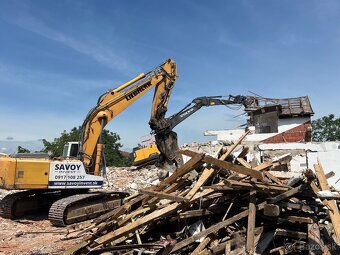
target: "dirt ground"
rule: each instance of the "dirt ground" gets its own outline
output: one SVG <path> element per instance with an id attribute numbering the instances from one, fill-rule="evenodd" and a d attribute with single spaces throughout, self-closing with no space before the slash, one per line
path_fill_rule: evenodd
<path id="1" fill-rule="evenodd" d="M 18 255 L 25 254 L 23 255 L 34 254 L 60 254 L 67 249 L 71 247 L 75 244 L 81 241 L 81 238 L 72 239 L 66 240 L 67 228 L 61 228 L 53 227 L 45 217 L 39 216 L 39 217 L 28 219 L 22 219 L 14 221 L 12 220 L 0 218 L 0 254 Z"/>
<path id="2" fill-rule="evenodd" d="M 28 255 L 59 254 L 81 241 L 83 237 L 68 239 L 72 234 L 67 234 L 72 231 L 72 226 L 63 228 L 58 228 L 51 225 L 47 218 L 47 213 L 46 215 L 32 216 L 20 219 L 14 220 L 5 219 L 0 217 L 0 254 L 17 255 Z M 155 167 L 149 167 L 137 170 L 133 168 L 109 168 L 107 173 L 108 185 L 106 186 L 106 190 L 125 191 L 133 193 L 139 189 L 151 185 L 157 178 L 159 170 Z M 0 199 L 10 192 L 0 189 Z"/>

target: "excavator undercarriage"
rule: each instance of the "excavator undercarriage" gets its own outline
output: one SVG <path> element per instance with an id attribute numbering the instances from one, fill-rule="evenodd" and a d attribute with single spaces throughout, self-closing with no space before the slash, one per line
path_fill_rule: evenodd
<path id="1" fill-rule="evenodd" d="M 89 192 L 85 190 L 31 190 L 21 191 L 7 195 L 0 201 L 0 217 L 14 219 L 24 217 L 28 215 L 43 214 L 48 214 L 48 218 L 53 225 L 60 227 L 79 222 L 91 219 L 101 214 L 111 210 L 121 205 L 123 199 L 129 194 L 122 192 Z"/>

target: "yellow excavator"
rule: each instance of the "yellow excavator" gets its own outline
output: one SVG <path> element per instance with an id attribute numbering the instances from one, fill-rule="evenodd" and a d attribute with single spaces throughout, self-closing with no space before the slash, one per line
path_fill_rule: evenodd
<path id="1" fill-rule="evenodd" d="M 104 127 L 116 116 L 137 100 L 153 87 L 155 88 L 151 112 L 151 120 L 155 121 L 164 118 L 172 90 L 177 77 L 177 68 L 174 60 L 168 59 L 161 65 L 147 73 L 143 73 L 124 84 L 103 94 L 99 98 L 96 106 L 90 110 L 82 125 L 82 134 L 79 142 L 71 142 L 65 145 L 62 157 L 50 159 L 46 154 L 26 154 L 0 155 L 0 188 L 10 190 L 24 190 L 5 196 L 0 202 L 0 216 L 7 218 L 14 218 L 30 214 L 35 211 L 41 211 L 45 208 L 49 209 L 49 219 L 53 225 L 63 226 L 95 217 L 100 214 L 119 206 L 126 193 L 112 192 L 89 192 L 89 189 L 95 189 L 102 188 L 106 169 L 101 136 Z"/>
<path id="2" fill-rule="evenodd" d="M 222 105 L 226 106 L 233 105 L 238 105 L 243 106 L 247 109 L 258 104 L 255 97 L 238 95 L 237 96 L 229 95 L 228 97 L 222 96 L 208 96 L 198 97 L 194 99 L 187 105 L 183 109 L 167 118 L 163 118 L 155 120 L 151 118 L 150 126 L 155 137 L 155 142 L 141 148 L 134 150 L 134 160 L 133 165 L 141 167 L 150 164 L 158 162 L 161 163 L 165 161 L 169 163 L 181 164 L 181 156 L 176 154 L 176 150 L 178 149 L 177 138 L 177 134 L 172 131 L 176 126 L 185 120 L 203 107 L 217 106 Z"/>

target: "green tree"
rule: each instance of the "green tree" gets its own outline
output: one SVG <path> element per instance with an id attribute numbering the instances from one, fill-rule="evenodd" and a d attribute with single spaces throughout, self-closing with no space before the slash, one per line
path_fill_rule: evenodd
<path id="1" fill-rule="evenodd" d="M 313 141 L 323 142 L 324 141 L 339 141 L 340 139 L 340 118 L 336 118 L 334 114 L 330 114 L 327 116 L 325 116 L 316 120 L 312 121 L 312 137 Z"/>
<path id="2" fill-rule="evenodd" d="M 27 149 L 23 147 L 19 146 L 18 145 L 17 152 L 20 153 L 30 153 L 30 150 Z"/>
<path id="3" fill-rule="evenodd" d="M 80 127 L 73 127 L 69 133 L 65 130 L 62 132 L 60 137 L 56 138 L 54 138 L 53 142 L 50 142 L 45 139 L 42 140 L 43 142 L 44 147 L 43 152 L 50 152 L 52 157 L 59 157 L 62 155 L 64 146 L 67 142 L 78 141 L 80 136 Z"/>
<path id="4" fill-rule="evenodd" d="M 126 166 L 131 165 L 132 162 L 131 159 L 124 157 L 119 150 L 122 146 L 120 142 L 119 143 L 120 138 L 118 134 L 109 131 L 104 129 L 102 137 L 102 142 L 104 145 L 104 152 L 107 166 Z M 69 133 L 65 130 L 62 132 L 60 137 L 54 139 L 52 143 L 44 139 L 43 140 L 44 147 L 43 152 L 51 152 L 51 157 L 58 157 L 62 155 L 63 150 L 64 146 L 67 142 L 78 141 L 80 136 L 81 131 L 81 127 L 73 127 Z"/>

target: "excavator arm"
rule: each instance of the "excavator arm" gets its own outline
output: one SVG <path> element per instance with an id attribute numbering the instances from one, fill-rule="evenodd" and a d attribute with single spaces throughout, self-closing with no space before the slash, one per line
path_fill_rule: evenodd
<path id="1" fill-rule="evenodd" d="M 178 149 L 177 138 L 177 134 L 172 131 L 176 126 L 200 109 L 204 106 L 207 107 L 211 106 L 224 105 L 234 105 L 236 104 L 243 105 L 246 109 L 254 104 L 256 99 L 254 97 L 244 96 L 239 95 L 235 96 L 229 95 L 229 97 L 216 96 L 206 97 L 200 97 L 196 98 L 190 103 L 177 113 L 167 118 L 161 118 L 155 123 L 150 123 L 150 126 L 154 134 L 155 134 L 156 144 L 160 152 L 160 160 L 162 161 L 166 160 L 170 163 L 174 163 L 177 165 L 181 165 L 181 157 L 175 153 Z"/>
<path id="2" fill-rule="evenodd" d="M 223 105 L 238 104 L 242 105 L 246 107 L 253 101 L 250 97 L 240 95 L 236 96 L 228 95 L 230 96 L 226 99 L 222 96 L 198 97 L 196 98 L 189 104 L 177 113 L 169 117 L 169 126 L 166 127 L 171 130 L 173 130 L 172 129 L 204 106 L 207 107 L 212 106 Z M 166 132 L 164 129 L 162 130 L 158 130 L 157 133 Z"/>
<path id="3" fill-rule="evenodd" d="M 99 97 L 97 104 L 94 108 L 90 110 L 83 123 L 82 128 L 81 144 L 79 152 L 80 158 L 89 172 L 93 172 L 98 176 L 101 164 L 102 152 L 103 146 L 101 142 L 101 135 L 104 128 L 110 121 L 142 96 L 153 87 L 155 87 L 151 116 L 151 121 L 159 118 L 163 118 L 167 109 L 168 102 L 172 89 L 177 78 L 177 70 L 175 60 L 169 59 L 161 65 L 145 74 L 143 73 L 126 83 L 105 93 Z"/>

